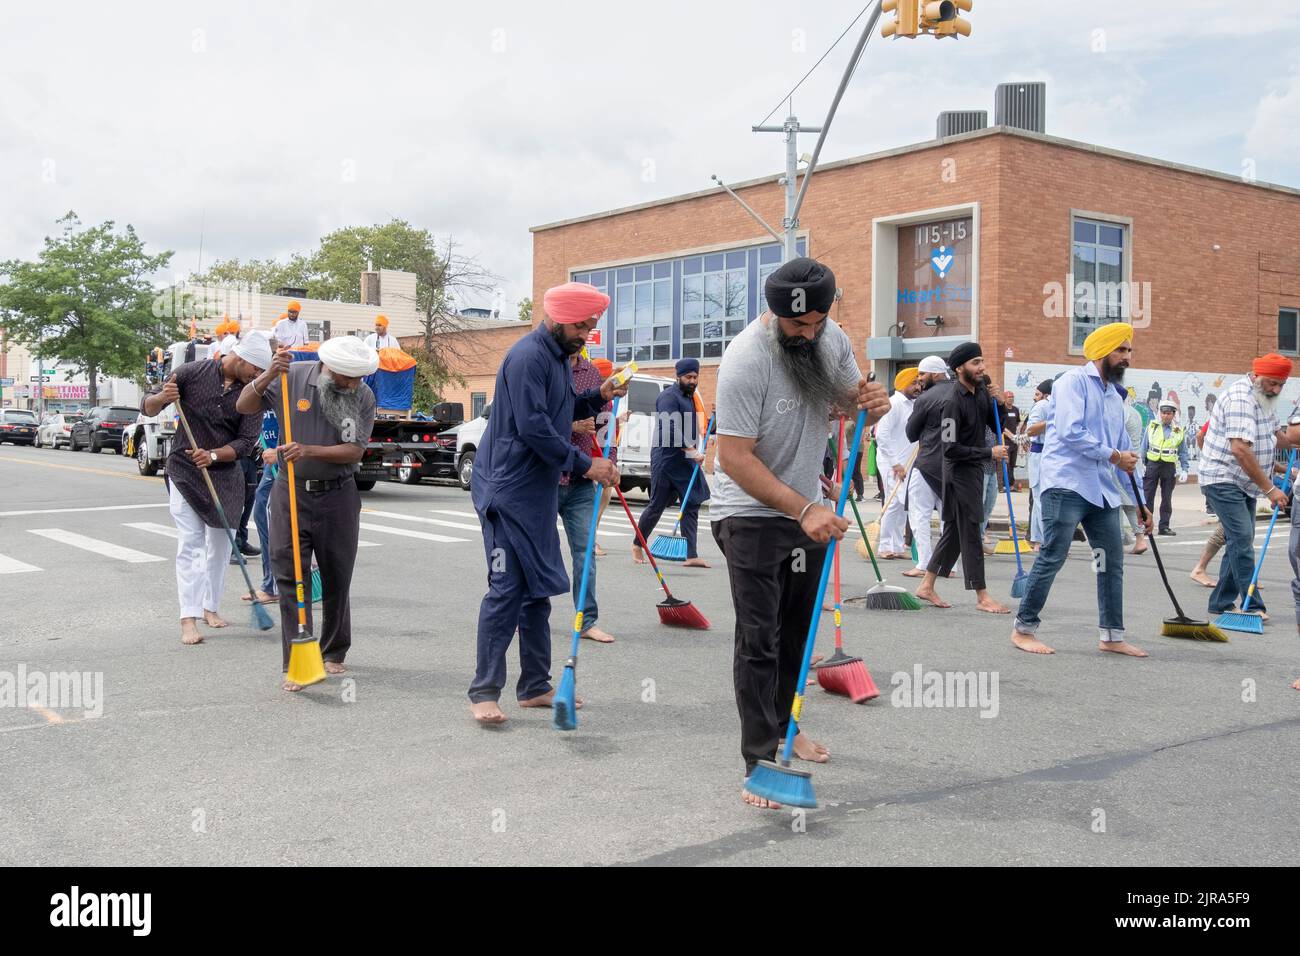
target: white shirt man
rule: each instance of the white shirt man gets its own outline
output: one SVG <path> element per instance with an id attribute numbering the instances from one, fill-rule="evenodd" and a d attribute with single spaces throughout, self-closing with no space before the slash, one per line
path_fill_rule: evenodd
<path id="1" fill-rule="evenodd" d="M 895 390 L 890 399 L 891 409 L 876 426 L 876 466 L 881 476 L 887 506 L 883 512 L 880 524 L 879 552 L 881 558 L 900 558 L 905 555 L 904 532 L 906 521 L 906 497 L 901 488 L 895 489 L 906 477 L 909 460 L 916 445 L 907 439 L 906 428 L 915 398 L 921 391 L 917 367 L 900 370 L 894 381 Z"/>
<path id="2" fill-rule="evenodd" d="M 384 315 L 376 316 L 375 325 L 375 331 L 364 338 L 366 344 L 377 350 L 384 348 L 400 348 L 400 344 L 395 336 L 388 334 L 388 321 Z"/>
<path id="3" fill-rule="evenodd" d="M 277 345 L 291 349 L 300 348 L 309 342 L 307 324 L 300 316 L 300 303 L 296 300 L 292 300 L 288 303 L 286 317 L 275 324 L 273 331 Z"/>

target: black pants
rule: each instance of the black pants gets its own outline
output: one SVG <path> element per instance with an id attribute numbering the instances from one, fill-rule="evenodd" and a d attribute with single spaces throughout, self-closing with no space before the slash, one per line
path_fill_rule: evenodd
<path id="1" fill-rule="evenodd" d="M 260 464 L 249 458 L 240 459 L 240 466 L 243 471 L 245 480 L 245 490 L 243 511 L 235 532 L 237 546 L 241 548 L 248 544 L 248 523 L 252 514 L 261 472 Z M 261 547 L 266 548 L 266 542 L 261 542 Z"/>
<path id="2" fill-rule="evenodd" d="M 855 494 L 858 499 L 863 498 L 864 484 L 864 480 L 862 470 L 862 463 L 863 455 L 859 454 L 855 460 L 854 464 L 855 466 L 852 475 L 852 486 Z"/>
<path id="3" fill-rule="evenodd" d="M 299 539 L 308 629 L 319 638 L 324 660 L 342 664 L 351 645 L 350 608 L 350 586 L 358 545 L 361 500 L 354 480 L 349 479 L 341 487 L 321 492 L 308 492 L 299 484 L 296 494 L 298 510 Z M 282 628 L 283 668 L 288 668 L 291 641 L 298 634 L 298 616 L 287 481 L 282 477 L 273 484 L 270 512 L 271 561 L 278 586 Z M 310 599 L 310 566 L 313 554 L 320 569 L 322 589 L 323 622 L 318 632 L 313 627 L 313 609 Z"/>
<path id="4" fill-rule="evenodd" d="M 936 573 L 940 579 L 946 578 L 960 556 L 967 590 L 985 590 L 983 542 L 980 531 L 983 515 L 983 499 L 968 501 L 959 499 L 956 504 L 955 518 L 948 517 L 953 513 L 945 501 L 943 530 L 926 569 L 928 573 Z M 944 483 L 944 497 L 957 494 L 952 484 Z"/>
<path id="5" fill-rule="evenodd" d="M 714 538 L 726 558 L 736 620 L 733 672 L 736 699 L 741 725 L 741 751 L 747 777 L 759 760 L 774 760 L 788 726 L 806 639 L 813 614 L 826 546 L 814 543 L 791 519 L 771 517 L 728 517 L 712 524 Z"/>
<path id="6" fill-rule="evenodd" d="M 641 514 L 638 524 L 643 538 L 648 541 L 664 511 L 678 501 L 680 496 L 674 484 L 669 479 L 652 479 L 652 488 L 649 502 Z M 682 508 L 680 530 L 687 542 L 687 558 L 698 558 L 697 535 L 699 504 L 697 503 Z M 691 496 L 694 500 L 697 492 L 692 488 Z M 696 477 L 697 488 L 702 478 Z"/>
<path id="7" fill-rule="evenodd" d="M 1169 528 L 1172 512 L 1172 498 L 1177 478 L 1177 462 L 1153 462 L 1149 460 L 1145 462 L 1145 471 L 1143 481 L 1143 493 L 1148 509 L 1155 514 L 1157 489 L 1163 497 L 1159 512 L 1158 530 L 1164 530 Z"/>

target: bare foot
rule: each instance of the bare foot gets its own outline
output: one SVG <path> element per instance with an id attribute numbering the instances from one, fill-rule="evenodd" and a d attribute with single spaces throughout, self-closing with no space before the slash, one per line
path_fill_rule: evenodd
<path id="1" fill-rule="evenodd" d="M 470 704 L 470 711 L 475 720 L 482 725 L 498 725 L 506 722 L 508 718 L 500 708 L 496 701 L 485 701 Z"/>
<path id="2" fill-rule="evenodd" d="M 823 659 L 824 655 L 814 652 L 814 653 L 810 661 L 810 671 Z M 806 679 L 806 686 L 811 686 L 816 684 L 817 680 L 815 676 L 811 676 Z"/>
<path id="3" fill-rule="evenodd" d="M 1300 691 L 1300 679 L 1298 679 L 1290 686 L 1295 690 Z"/>
<path id="4" fill-rule="evenodd" d="M 694 558 L 690 558 L 683 562 L 683 566 L 688 567 L 697 567 L 708 568 L 711 566 L 701 558 L 696 557 Z"/>
<path id="5" fill-rule="evenodd" d="M 910 558 L 910 555 L 904 553 L 888 552 L 883 552 L 877 555 L 877 558 L 885 560 L 895 560 L 907 558 Z"/>
<path id="6" fill-rule="evenodd" d="M 923 578 L 925 574 L 924 569 L 914 568 L 907 571 L 901 572 L 902 576 L 914 578 Z"/>
<path id="7" fill-rule="evenodd" d="M 554 691 L 553 690 L 539 696 L 525 700 L 520 700 L 517 705 L 523 708 L 550 708 L 553 704 Z M 576 709 L 582 709 L 584 702 L 581 697 L 575 697 L 575 705 Z"/>
<path id="8" fill-rule="evenodd" d="M 811 739 L 801 732 L 796 734 L 793 747 L 794 755 L 800 759 L 811 762 L 824 763 L 829 760 L 829 751 L 824 745 Z"/>
<path id="9" fill-rule="evenodd" d="M 204 639 L 202 634 L 198 630 L 195 618 L 185 618 L 181 620 L 181 640 L 184 645 L 193 645 L 202 643 Z"/>
<path id="10" fill-rule="evenodd" d="M 976 605 L 976 609 L 987 613 L 998 614 L 1005 614 L 1010 613 L 1008 608 L 1002 605 L 990 597 L 986 597 L 978 600 Z"/>
<path id="11" fill-rule="evenodd" d="M 282 682 L 282 690 L 295 693 L 304 689 L 302 685 L 293 682 L 286 679 Z"/>
<path id="12" fill-rule="evenodd" d="M 944 609 L 951 608 L 951 604 L 942 600 L 933 589 L 922 586 L 915 592 L 915 596 L 921 600 L 927 601 L 936 607 Z"/>
<path id="13" fill-rule="evenodd" d="M 207 625 L 214 628 L 226 628 L 228 624 L 217 612 L 204 610 L 204 620 Z"/>
<path id="14" fill-rule="evenodd" d="M 1131 553 L 1135 555 L 1140 555 L 1145 553 L 1150 549 L 1145 535 L 1143 535 L 1138 537 Z"/>
<path id="15" fill-rule="evenodd" d="M 641 564 L 646 564 L 645 554 L 639 544 L 632 544 L 632 556 L 634 563 Z"/>
<path id="16" fill-rule="evenodd" d="M 1017 648 L 1030 653 L 1039 654 L 1055 654 L 1054 649 L 1040 641 L 1032 634 L 1027 634 L 1014 629 L 1011 638 L 1012 642 Z"/>
<path id="17" fill-rule="evenodd" d="M 338 675 L 346 673 L 346 667 L 340 662 L 327 661 L 323 663 L 325 669 L 328 674 Z"/>
<path id="18" fill-rule="evenodd" d="M 1099 649 L 1102 651 L 1140 658 L 1149 657 L 1148 653 L 1124 641 L 1116 642 L 1099 642 Z"/>
<path id="19" fill-rule="evenodd" d="M 607 552 L 598 543 L 594 547 L 594 552 L 595 556 L 600 557 L 606 556 Z"/>
<path id="20" fill-rule="evenodd" d="M 615 638 L 598 627 L 593 626 L 581 634 L 581 638 L 591 640 L 598 643 L 607 644 L 615 642 Z"/>
<path id="21" fill-rule="evenodd" d="M 1192 570 L 1190 577 L 1193 581 L 1207 588 L 1213 588 L 1217 585 L 1217 581 L 1208 577 L 1204 569 L 1197 567 Z"/>
<path id="22" fill-rule="evenodd" d="M 250 603 L 255 599 L 256 603 L 261 604 L 269 604 L 278 603 L 278 598 L 261 589 L 256 589 L 254 598 L 247 594 L 241 596 L 241 600 L 246 603 Z"/>
<path id="23" fill-rule="evenodd" d="M 781 809 L 781 805 L 777 803 L 758 796 L 751 793 L 746 789 L 742 789 L 742 801 L 751 806 L 762 809 Z"/>

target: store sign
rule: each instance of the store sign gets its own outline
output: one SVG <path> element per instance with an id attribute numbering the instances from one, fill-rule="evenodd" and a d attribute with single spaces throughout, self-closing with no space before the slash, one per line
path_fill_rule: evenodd
<path id="1" fill-rule="evenodd" d="M 14 385 L 14 378 L 0 378 L 0 387 L 10 387 Z"/>
<path id="2" fill-rule="evenodd" d="M 599 327 L 590 331 L 587 338 L 586 343 L 589 346 L 602 346 L 602 331 Z"/>
<path id="3" fill-rule="evenodd" d="M 973 248 L 974 238 L 972 217 L 964 217 L 900 227 L 898 231 L 898 269 L 896 322 L 901 323 L 900 335 L 907 337 L 969 334 L 972 326 L 972 314 L 974 263 Z"/>
<path id="4" fill-rule="evenodd" d="M 89 396 L 89 385 L 56 385 L 52 386 L 46 385 L 44 389 L 44 397 L 48 399 L 71 400 L 87 400 Z"/>

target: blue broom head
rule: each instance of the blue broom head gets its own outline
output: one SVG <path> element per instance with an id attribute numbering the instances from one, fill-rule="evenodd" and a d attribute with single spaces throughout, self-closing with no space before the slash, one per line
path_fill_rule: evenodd
<path id="1" fill-rule="evenodd" d="M 552 724 L 554 729 L 562 731 L 571 731 L 577 729 L 576 706 L 576 680 L 574 668 L 570 665 L 566 665 L 558 686 L 553 695 Z"/>
<path id="2" fill-rule="evenodd" d="M 651 543 L 650 552 L 656 559 L 671 561 L 685 561 L 687 557 L 687 542 L 684 537 L 672 535 L 656 535 Z"/>
<path id="3" fill-rule="evenodd" d="M 1018 573 L 1013 580 L 1010 592 L 1012 598 L 1021 599 L 1025 596 L 1027 588 L 1028 575 L 1023 573 Z"/>
<path id="4" fill-rule="evenodd" d="M 810 773 L 769 761 L 760 761 L 746 780 L 745 790 L 754 795 L 785 806 L 811 808 L 818 807 Z"/>
<path id="5" fill-rule="evenodd" d="M 1240 612 L 1230 611 L 1222 614 L 1215 620 L 1214 625 L 1218 628 L 1246 633 L 1263 634 L 1263 624 L 1262 617 L 1252 612 Z"/>
<path id="6" fill-rule="evenodd" d="M 254 601 L 252 604 L 252 614 L 254 624 L 258 630 L 265 631 L 272 629 L 274 627 L 274 623 L 265 606 Z"/>

